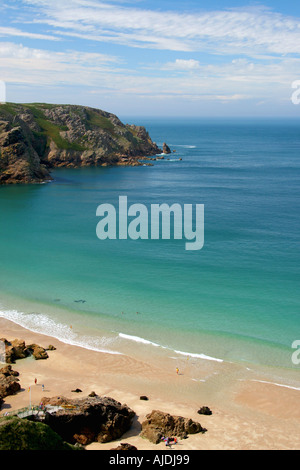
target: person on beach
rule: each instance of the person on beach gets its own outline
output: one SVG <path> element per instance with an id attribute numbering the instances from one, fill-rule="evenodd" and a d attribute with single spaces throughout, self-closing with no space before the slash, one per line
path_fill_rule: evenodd
<path id="1" fill-rule="evenodd" d="M 179 373 L 179 369 L 177 367 L 176 370 L 177 376 Z"/>
<path id="2" fill-rule="evenodd" d="M 162 437 L 161 439 L 165 442 L 165 446 L 169 446 L 169 437 Z"/>
<path id="3" fill-rule="evenodd" d="M 35 386 L 37 383 L 37 379 L 35 377 Z"/>

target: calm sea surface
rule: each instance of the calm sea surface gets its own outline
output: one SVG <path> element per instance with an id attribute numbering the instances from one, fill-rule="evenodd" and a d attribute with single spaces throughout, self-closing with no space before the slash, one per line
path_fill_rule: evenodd
<path id="1" fill-rule="evenodd" d="M 300 297 L 299 293 L 300 267 L 300 123 L 296 121 L 262 120 L 182 120 L 123 118 L 123 122 L 144 125 L 160 147 L 165 140 L 175 152 L 152 166 L 81 169 L 60 169 L 53 172 L 54 182 L 39 185 L 0 187 L 0 315 L 37 331 L 46 333 L 69 342 L 97 349 L 118 352 L 124 342 L 134 341 L 193 355 L 225 360 L 292 367 L 292 342 L 300 338 Z M 205 204 L 205 244 L 201 251 L 185 251 L 185 240 L 99 240 L 96 235 L 98 205 L 109 202 L 118 208 L 119 196 L 127 196 L 129 205 L 136 203 L 144 204 L 150 210 L 151 204 Z"/>

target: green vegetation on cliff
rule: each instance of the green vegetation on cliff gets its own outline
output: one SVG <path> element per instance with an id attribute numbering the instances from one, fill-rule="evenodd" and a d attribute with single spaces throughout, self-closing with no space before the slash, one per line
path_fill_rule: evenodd
<path id="1" fill-rule="evenodd" d="M 43 451 L 54 450 L 76 450 L 77 448 L 64 442 L 61 437 L 48 426 L 42 423 L 37 423 L 15 417 L 5 417 L 0 419 L 0 451 L 7 450 L 39 450 Z"/>
<path id="2" fill-rule="evenodd" d="M 55 124 L 47 119 L 42 109 L 52 109 L 47 105 L 24 105 L 24 107 L 31 111 L 38 125 L 41 129 L 41 132 L 36 132 L 36 136 L 45 137 L 48 145 L 49 145 L 52 140 L 59 149 L 66 150 L 73 150 L 84 151 L 86 148 L 74 142 L 72 143 L 65 139 L 61 137 L 61 132 L 68 131 L 68 127 L 65 125 L 61 125 Z"/>

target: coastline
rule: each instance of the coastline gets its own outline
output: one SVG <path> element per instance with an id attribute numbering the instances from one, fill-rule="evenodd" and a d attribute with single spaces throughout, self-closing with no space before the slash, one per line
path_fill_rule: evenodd
<path id="1" fill-rule="evenodd" d="M 120 442 L 127 442 L 135 446 L 140 450 L 165 450 L 164 444 L 154 445 L 139 436 L 140 426 L 146 415 L 154 409 L 190 418 L 201 423 L 208 431 L 203 435 L 194 435 L 185 440 L 181 440 L 175 450 L 245 450 L 250 449 L 291 450 L 300 448 L 300 431 L 299 388 L 287 385 L 279 380 L 269 380 L 263 368 L 248 368 L 243 365 L 197 358 L 170 357 L 169 351 L 156 350 L 150 355 L 140 353 L 147 345 L 135 343 L 128 350 L 126 354 L 114 354 L 95 351 L 64 343 L 52 337 L 30 331 L 8 320 L 0 318 L 0 336 L 10 340 L 17 338 L 36 343 L 46 347 L 51 343 L 56 347 L 56 351 L 50 351 L 48 360 L 35 361 L 31 358 L 20 360 L 12 367 L 20 373 L 21 390 L 17 395 L 7 397 L 1 411 L 1 415 L 8 411 L 28 406 L 28 387 L 34 384 L 34 379 L 37 378 L 37 385 L 32 387 L 32 404 L 38 404 L 43 396 L 51 397 L 58 396 L 74 397 L 73 389 L 81 388 L 80 396 L 86 396 L 93 391 L 102 396 L 109 396 L 131 407 L 137 416 L 130 431 L 119 440 L 105 444 L 91 444 L 87 450 L 108 450 L 114 447 Z M 200 415 L 196 411 L 202 406 L 209 406 L 213 413 L 211 417 Z M 140 401 L 141 394 L 149 397 L 148 401 Z M 197 367 L 198 379 L 192 378 Z M 180 374 L 175 374 L 178 365 Z M 43 393 L 41 384 L 45 387 Z"/>
<path id="2" fill-rule="evenodd" d="M 275 376 L 285 373 L 282 378 L 284 384 L 293 386 L 296 381 L 296 388 L 300 387 L 300 382 L 297 376 L 298 368 L 292 365 L 292 357 L 293 349 L 279 343 L 274 343 L 249 336 L 238 335 L 225 332 L 207 330 L 192 332 L 185 331 L 174 328 L 171 321 L 168 328 L 162 323 L 159 328 L 144 322 L 144 317 L 142 313 L 136 312 L 131 313 L 123 312 L 106 315 L 100 312 L 94 317 L 94 312 L 84 308 L 86 304 L 76 304 L 77 310 L 70 305 L 64 305 L 44 302 L 0 292 L 1 297 L 0 310 L 0 318 L 8 320 L 34 333 L 40 334 L 55 338 L 63 343 L 109 354 L 129 354 L 137 352 L 146 360 L 154 355 L 178 356 L 180 362 L 184 363 L 191 358 L 205 360 L 219 363 L 228 362 L 238 363 L 245 367 L 266 367 L 267 380 L 273 379 L 273 369 L 276 368 Z M 194 379 L 198 380 L 197 371 Z"/>

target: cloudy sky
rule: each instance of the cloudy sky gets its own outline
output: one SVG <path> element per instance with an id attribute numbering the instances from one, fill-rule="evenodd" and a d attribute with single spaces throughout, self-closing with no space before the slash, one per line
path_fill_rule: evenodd
<path id="1" fill-rule="evenodd" d="M 300 79 L 300 3 L 293 0 L 266 0 L 262 2 L 238 0 L 11 0 L 0 0 L 0 80 L 6 84 L 7 101 L 65 103 L 95 106 L 123 116 L 300 116 L 300 107 L 292 103 L 292 83 Z"/>

